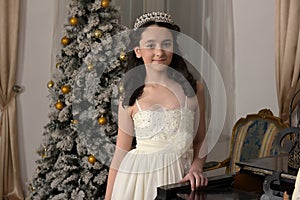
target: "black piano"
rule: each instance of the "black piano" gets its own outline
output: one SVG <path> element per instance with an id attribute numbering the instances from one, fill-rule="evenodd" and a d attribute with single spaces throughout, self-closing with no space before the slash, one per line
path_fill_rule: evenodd
<path id="1" fill-rule="evenodd" d="M 236 164 L 241 168 L 238 174 L 232 175 L 224 175 L 212 177 L 208 177 L 208 186 L 195 192 L 191 192 L 189 183 L 178 183 L 157 187 L 157 196 L 155 200 L 180 200 L 184 199 L 205 200 L 231 200 L 229 199 L 240 200 L 264 199 L 277 200 L 283 200 L 283 193 L 287 192 L 291 200 L 291 198 L 295 183 L 297 174 L 298 171 L 288 168 L 287 159 L 288 161 L 288 155 L 284 154 L 282 155 L 274 156 L 250 160 L 245 162 L 240 162 Z"/>

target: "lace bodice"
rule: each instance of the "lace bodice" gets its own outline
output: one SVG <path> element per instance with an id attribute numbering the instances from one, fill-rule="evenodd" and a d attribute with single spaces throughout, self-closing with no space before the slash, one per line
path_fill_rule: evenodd
<path id="1" fill-rule="evenodd" d="M 135 135 L 138 140 L 172 140 L 176 139 L 177 136 L 179 140 L 185 140 L 187 136 L 188 138 L 193 137 L 193 133 L 194 131 L 193 127 L 194 121 L 194 112 L 188 108 L 186 102 L 184 107 L 179 109 L 169 110 L 161 109 L 163 108 L 152 110 L 142 110 L 137 101 L 137 105 L 140 110 L 133 116 L 134 123 Z"/>

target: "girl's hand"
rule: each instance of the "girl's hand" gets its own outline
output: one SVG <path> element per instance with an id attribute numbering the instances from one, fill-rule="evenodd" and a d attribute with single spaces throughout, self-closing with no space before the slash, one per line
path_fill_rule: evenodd
<path id="1" fill-rule="evenodd" d="M 182 182 L 189 181 L 191 186 L 191 190 L 193 191 L 198 189 L 198 188 L 207 186 L 208 182 L 208 180 L 204 175 L 202 171 L 198 169 L 191 169 L 187 175 L 179 182 Z"/>

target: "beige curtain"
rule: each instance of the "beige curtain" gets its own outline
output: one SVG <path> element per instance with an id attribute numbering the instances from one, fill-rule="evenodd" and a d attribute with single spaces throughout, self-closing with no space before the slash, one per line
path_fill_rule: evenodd
<path id="1" fill-rule="evenodd" d="M 300 89 L 299 72 L 300 74 L 300 38 L 299 34 L 300 22 L 300 0 L 277 0 L 276 15 L 276 71 L 277 91 L 280 117 L 287 122 L 289 119 L 289 107 L 292 98 L 296 91 Z M 298 101 L 300 95 L 297 96 L 299 97 L 295 99 L 293 108 L 295 108 Z"/>
<path id="2" fill-rule="evenodd" d="M 225 153 L 229 154 L 229 145 L 231 136 L 232 128 L 234 124 L 235 108 L 235 87 L 234 64 L 234 58 L 235 54 L 234 47 L 234 36 L 233 13 L 233 4 L 232 0 L 202 0 L 201 21 L 202 26 L 201 31 L 202 29 L 200 42 L 209 53 L 217 65 L 222 77 L 225 86 L 227 102 L 226 106 L 226 116 L 225 120 L 222 134 L 219 140 L 217 145 L 223 147 L 220 153 L 218 148 L 216 154 L 220 155 Z M 215 88 L 215 91 L 218 92 L 218 88 Z M 225 155 L 222 155 L 223 159 Z"/>
<path id="3" fill-rule="evenodd" d="M 0 199 L 24 199 L 23 192 L 20 180 L 19 162 L 18 155 L 17 125 L 16 120 L 17 119 L 16 112 L 16 102 L 15 95 L 18 94 L 14 90 L 15 82 L 16 78 L 17 58 L 18 34 L 19 18 L 19 12 L 20 4 L 19 0 L 0 0 L 0 103 L 1 115 L 0 122 L 1 126 L 0 139 Z"/>

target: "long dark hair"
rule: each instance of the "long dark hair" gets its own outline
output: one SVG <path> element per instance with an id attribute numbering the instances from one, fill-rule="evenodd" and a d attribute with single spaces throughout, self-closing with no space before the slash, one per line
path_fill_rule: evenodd
<path id="1" fill-rule="evenodd" d="M 174 40 L 174 48 L 172 60 L 169 66 L 172 70 L 168 70 L 168 74 L 169 78 L 176 81 L 181 85 L 186 96 L 194 96 L 197 90 L 196 87 L 196 80 L 193 76 L 188 70 L 187 65 L 185 61 L 179 54 L 179 48 L 176 40 L 178 32 L 180 32 L 180 28 L 176 25 L 172 25 L 168 23 L 158 22 L 151 21 L 142 25 L 141 27 L 136 30 L 132 31 L 130 35 L 130 40 L 128 56 L 127 72 L 121 83 L 123 85 L 124 91 L 122 96 L 123 98 L 123 106 L 132 106 L 135 102 L 138 97 L 142 94 L 145 85 L 144 80 L 145 82 L 146 70 L 142 58 L 137 58 L 133 49 L 139 45 L 143 31 L 148 27 L 155 24 L 161 27 L 164 27 L 170 29 Z"/>

